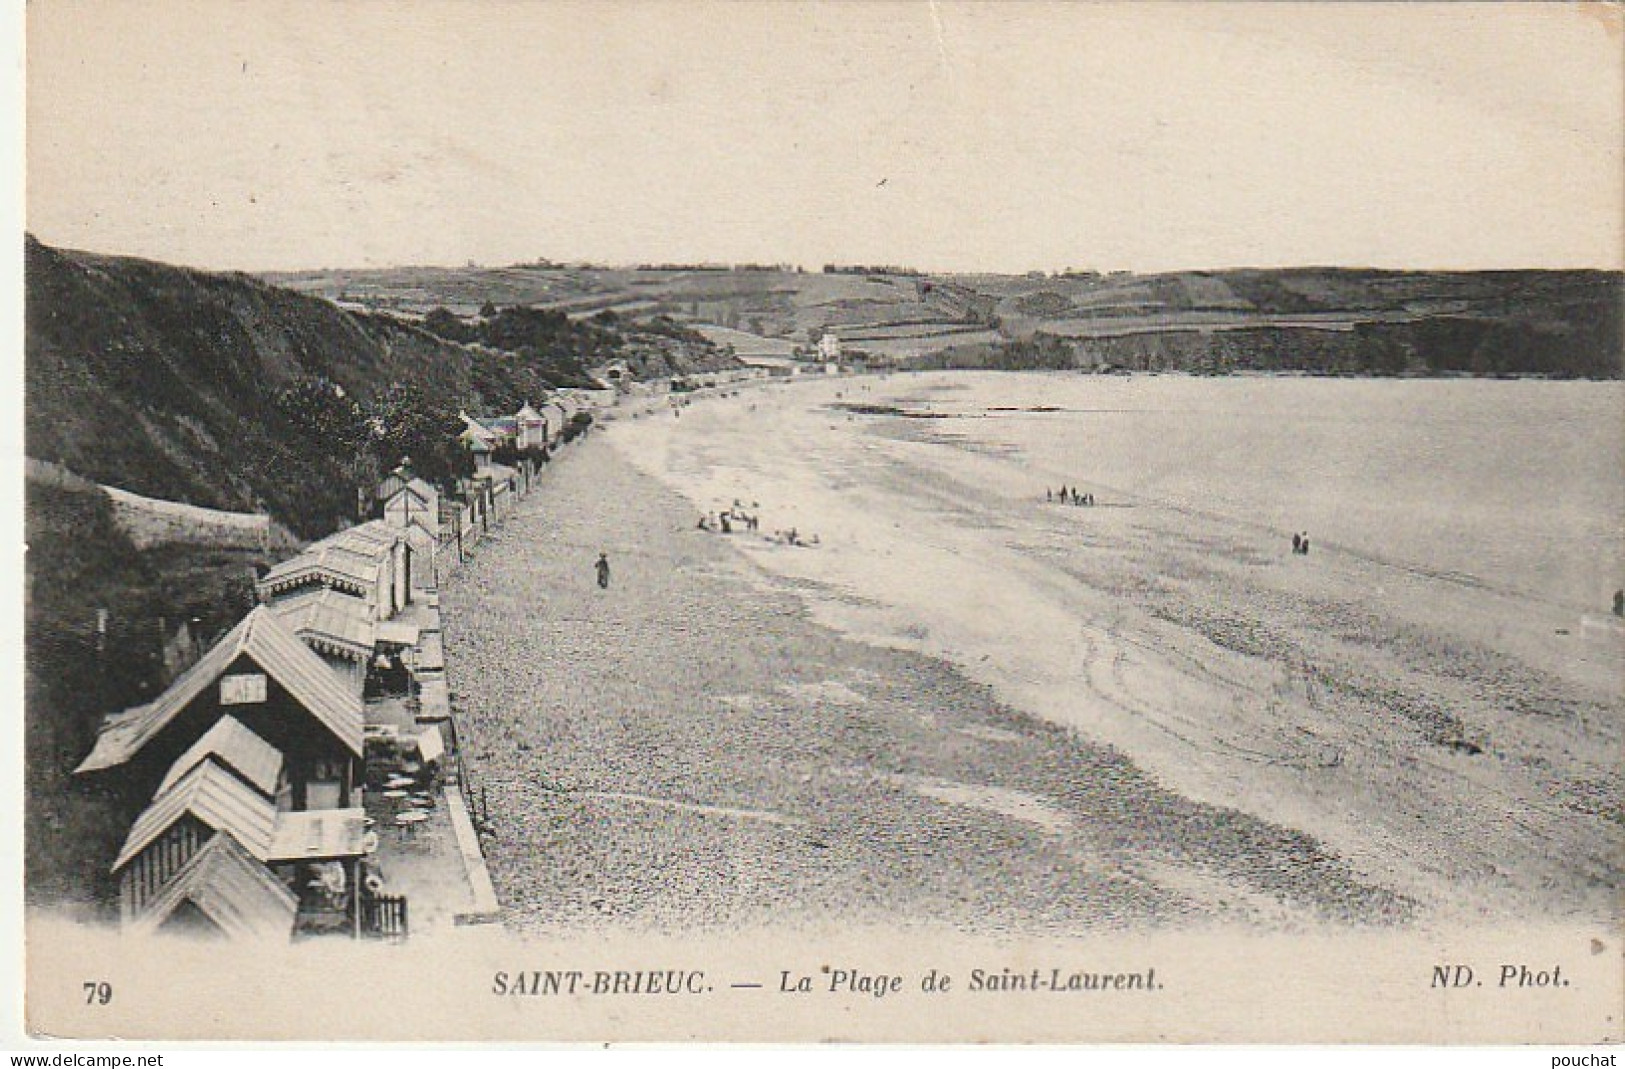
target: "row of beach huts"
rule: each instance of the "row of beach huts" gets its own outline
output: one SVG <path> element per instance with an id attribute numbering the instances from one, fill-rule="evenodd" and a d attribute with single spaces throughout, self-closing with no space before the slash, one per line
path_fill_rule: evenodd
<path id="1" fill-rule="evenodd" d="M 618 402 L 612 389 L 564 392 L 510 416 L 469 417 L 460 438 L 475 457 L 475 474 L 447 495 L 414 474 L 406 458 L 370 493 L 370 519 L 321 539 L 258 576 L 257 605 L 151 702 L 109 715 L 77 772 L 113 787 L 140 808 L 113 863 L 122 928 L 135 933 L 174 932 L 281 941 L 327 933 L 400 939 L 409 933 L 408 896 L 392 884 L 389 854 L 440 812 L 455 830 L 472 828 L 464 802 L 441 632 L 439 586 L 536 483 L 539 461 L 580 432 L 593 413 Z M 478 839 L 470 829 L 460 853 L 478 857 Z"/>

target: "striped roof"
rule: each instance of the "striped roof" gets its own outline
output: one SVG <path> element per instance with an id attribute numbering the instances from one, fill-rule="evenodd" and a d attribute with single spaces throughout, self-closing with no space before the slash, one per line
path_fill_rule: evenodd
<path id="1" fill-rule="evenodd" d="M 311 582 L 337 587 L 367 598 L 374 592 L 382 570 L 391 566 L 393 546 L 403 538 L 399 529 L 382 520 L 373 520 L 337 532 L 312 544 L 299 554 L 274 566 L 256 585 L 257 591 L 265 598 Z"/>
<path id="2" fill-rule="evenodd" d="M 286 627 L 317 652 L 360 658 L 371 656 L 376 642 L 376 626 L 371 617 L 372 611 L 367 601 L 332 588 L 322 587 L 291 592 L 267 604 Z"/>
<path id="3" fill-rule="evenodd" d="M 335 532 L 315 545 L 336 545 L 355 548 L 364 552 L 371 552 L 374 547 L 391 548 L 400 538 L 398 528 L 383 520 L 375 519 Z"/>
<path id="4" fill-rule="evenodd" d="M 190 771 L 203 762 L 212 759 L 269 798 L 275 797 L 283 765 L 282 753 L 232 716 L 224 716 L 177 760 L 158 787 L 154 795 L 162 795 L 173 787 Z"/>
<path id="5" fill-rule="evenodd" d="M 377 554 L 360 549 L 353 544 L 316 543 L 296 556 L 274 566 L 256 585 L 257 591 L 264 597 L 310 582 L 333 586 L 366 596 L 375 590 L 384 562 Z"/>
<path id="6" fill-rule="evenodd" d="M 289 693 L 307 711 L 353 753 L 361 755 L 363 718 L 360 697 L 344 690 L 325 663 L 278 620 L 269 606 L 258 606 L 154 701 L 108 718 L 92 751 L 76 771 L 87 772 L 121 765 L 134 756 L 233 665 L 240 656 L 246 655 Z"/>
<path id="7" fill-rule="evenodd" d="M 116 873 L 184 817 L 191 816 L 216 832 L 229 834 L 257 859 L 263 860 L 268 857 L 275 829 L 277 812 L 275 803 L 256 792 L 242 780 L 209 757 L 181 777 L 173 787 L 156 797 L 135 821 L 112 868 Z"/>
<path id="8" fill-rule="evenodd" d="M 420 477 L 405 475 L 398 469 L 381 480 L 376 490 L 376 497 L 381 500 L 390 500 L 404 492 L 409 492 L 425 503 L 432 501 L 437 493 L 434 487 Z"/>
<path id="9" fill-rule="evenodd" d="M 190 903 L 231 939 L 286 940 L 291 937 L 298 905 L 296 896 L 229 835 L 218 834 L 209 840 L 132 920 L 127 930 L 139 935 L 156 932 L 182 905 Z"/>

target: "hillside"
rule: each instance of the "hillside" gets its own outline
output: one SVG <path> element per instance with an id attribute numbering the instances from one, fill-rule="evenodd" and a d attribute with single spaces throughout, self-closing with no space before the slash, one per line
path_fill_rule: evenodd
<path id="1" fill-rule="evenodd" d="M 1621 373 L 1621 273 L 1590 271 L 1392 271 L 1314 267 L 1154 274 L 1071 272 L 1061 274 L 932 276 L 897 268 L 833 268 L 822 273 L 763 267 L 653 266 L 637 270 L 541 263 L 488 268 L 308 272 L 270 277 L 296 290 L 421 317 L 437 307 L 468 311 L 482 298 L 511 302 L 586 319 L 608 310 L 623 315 L 664 316 L 705 330 L 744 352 L 781 352 L 834 330 L 846 347 L 931 366 L 1050 366 L 1204 370 L 1304 370 L 1362 374 L 1449 373 L 1618 377 Z"/>
<path id="2" fill-rule="evenodd" d="M 26 483 L 25 694 L 25 857 L 28 899 L 92 913 L 108 894 L 106 863 L 129 828 L 131 799 L 120 797 L 114 784 L 87 784 L 70 773 L 91 746 L 103 714 L 151 699 L 186 663 L 173 660 L 178 629 L 205 643 L 229 629 L 253 602 L 252 576 L 287 551 L 189 544 L 140 549 L 120 526 L 113 501 L 101 490 L 64 477 L 40 477 L 32 471 Z"/>
<path id="3" fill-rule="evenodd" d="M 324 534 L 353 515 L 356 488 L 407 451 L 431 478 L 435 460 L 448 469 L 457 411 L 510 410 L 555 386 L 591 385 L 583 359 L 590 343 L 599 359 L 643 352 L 639 329 L 616 325 L 580 326 L 562 315 L 545 316 L 535 331 L 491 344 L 465 344 L 388 313 L 343 310 L 330 302 L 239 274 L 214 274 L 148 262 L 51 248 L 29 237 L 26 241 L 26 439 L 28 456 L 60 464 L 90 480 L 153 497 L 226 510 L 268 512 L 304 538 Z M 729 362 L 701 339 L 658 367 Z"/>

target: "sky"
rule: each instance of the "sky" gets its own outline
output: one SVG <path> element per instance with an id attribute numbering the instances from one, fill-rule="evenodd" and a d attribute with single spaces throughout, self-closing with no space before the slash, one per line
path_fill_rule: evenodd
<path id="1" fill-rule="evenodd" d="M 1622 266 L 1625 261 L 1625 23 L 1617 6 L 951 3 L 468 2 L 36 0 L 27 8 L 27 229 L 54 244 L 208 267 L 249 270 L 536 261 L 886 263 L 938 270 L 1172 269 L 1305 264 L 1446 268 Z"/>

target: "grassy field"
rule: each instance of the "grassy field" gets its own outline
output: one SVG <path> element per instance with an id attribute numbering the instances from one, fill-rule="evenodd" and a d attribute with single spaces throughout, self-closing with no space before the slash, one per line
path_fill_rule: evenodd
<path id="1" fill-rule="evenodd" d="M 1304 332 L 1385 328 L 1388 364 L 1419 370 L 1453 369 L 1485 374 L 1517 369 L 1611 378 L 1620 374 L 1620 274 L 1599 272 L 1399 272 L 1322 268 L 1188 272 L 1144 276 L 1122 273 L 936 276 L 888 273 L 827 273 L 786 270 L 646 270 L 522 265 L 517 267 L 314 272 L 273 278 L 305 292 L 421 314 L 438 305 L 467 310 L 484 299 L 563 309 L 582 316 L 606 309 L 636 316 L 661 315 L 778 342 L 807 345 L 825 330 L 834 330 L 848 346 L 907 359 L 959 346 L 1001 344 L 1042 334 L 1081 339 L 1237 330 L 1274 331 L 1291 340 Z M 1175 343 L 1163 357 L 1172 366 L 1211 367 L 1229 362 Z"/>

